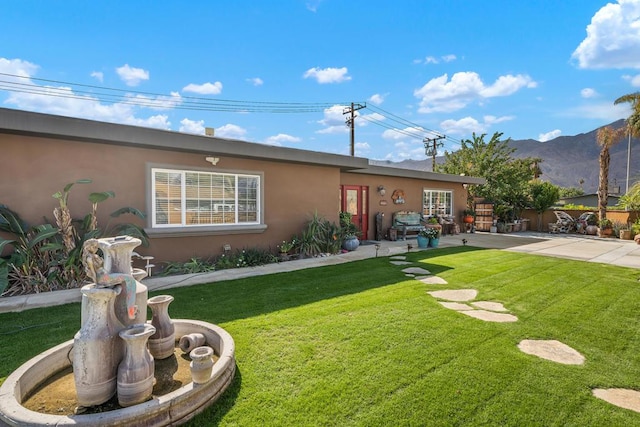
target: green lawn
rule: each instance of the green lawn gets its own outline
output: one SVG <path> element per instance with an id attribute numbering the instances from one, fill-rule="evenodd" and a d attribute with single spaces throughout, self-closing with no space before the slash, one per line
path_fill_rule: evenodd
<path id="1" fill-rule="evenodd" d="M 176 297 L 169 310 L 172 317 L 205 320 L 222 326 L 235 338 L 238 373 L 232 385 L 218 403 L 194 419 L 190 425 L 253 426 L 481 426 L 640 426 L 640 415 L 592 397 L 590 389 L 616 387 L 640 389 L 640 271 L 614 266 L 459 246 L 407 254 L 415 266 L 423 266 L 448 281 L 449 285 L 426 285 L 401 273 L 404 266 L 394 266 L 384 257 L 333 266 L 164 291 Z M 71 338 L 79 327 L 79 303 L 0 316 L 0 379 L 41 351 Z M 520 319 L 514 323 L 487 323 L 444 308 L 425 292 L 429 290 L 473 288 L 479 291 L 478 300 L 499 301 Z M 587 357 L 583 366 L 562 365 L 519 352 L 516 344 L 523 339 L 558 339 Z"/>

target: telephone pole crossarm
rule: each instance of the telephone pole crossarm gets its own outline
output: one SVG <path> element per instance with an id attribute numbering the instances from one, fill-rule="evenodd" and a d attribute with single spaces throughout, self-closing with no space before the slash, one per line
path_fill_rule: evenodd
<path id="1" fill-rule="evenodd" d="M 423 141 L 425 148 L 425 155 L 432 157 L 432 171 L 435 171 L 436 158 L 437 152 L 438 147 L 442 147 L 444 144 L 441 142 L 437 142 L 446 138 L 446 135 L 442 135 L 432 138 L 424 138 Z"/>
<path id="2" fill-rule="evenodd" d="M 355 154 L 355 111 L 366 108 L 366 104 L 364 105 L 358 104 L 352 102 L 350 106 L 343 109 L 343 114 L 351 114 L 347 117 L 346 122 L 347 125 L 350 129 L 350 155 L 353 157 Z"/>

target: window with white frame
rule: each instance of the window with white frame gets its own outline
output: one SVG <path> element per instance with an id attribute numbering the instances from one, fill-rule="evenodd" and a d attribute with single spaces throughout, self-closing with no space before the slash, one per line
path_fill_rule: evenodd
<path id="1" fill-rule="evenodd" d="M 260 220 L 260 175 L 216 173 L 158 168 L 152 168 L 152 224 L 153 228 L 202 226 L 258 224 Z"/>
<path id="2" fill-rule="evenodd" d="M 423 216 L 430 216 L 436 215 L 440 216 L 453 216 L 453 192 L 445 190 L 423 189 Z"/>

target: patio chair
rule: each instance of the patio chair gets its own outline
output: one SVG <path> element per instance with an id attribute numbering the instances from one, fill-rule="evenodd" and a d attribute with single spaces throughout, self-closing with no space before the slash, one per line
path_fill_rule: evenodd
<path id="1" fill-rule="evenodd" d="M 549 231 L 552 233 L 568 233 L 576 230 L 576 220 L 570 215 L 563 211 L 553 211 L 557 218 L 557 222 L 549 224 Z"/>

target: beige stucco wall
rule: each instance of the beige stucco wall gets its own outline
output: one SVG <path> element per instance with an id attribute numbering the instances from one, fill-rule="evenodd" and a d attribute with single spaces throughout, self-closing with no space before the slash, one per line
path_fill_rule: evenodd
<path id="1" fill-rule="evenodd" d="M 332 221 L 338 221 L 337 203 L 340 181 L 339 170 L 334 167 L 313 166 L 280 162 L 271 162 L 221 157 L 216 167 L 205 161 L 205 155 L 52 139 L 0 134 L 0 203 L 7 205 L 31 224 L 42 224 L 44 215 L 53 224 L 53 211 L 58 202 L 51 196 L 69 183 L 79 179 L 90 178 L 93 184 L 73 186 L 69 198 L 69 207 L 74 218 L 82 218 L 91 208 L 87 199 L 89 192 L 115 191 L 116 197 L 100 204 L 98 209 L 99 225 L 106 225 L 110 213 L 121 207 L 130 206 L 150 214 L 150 208 L 147 204 L 147 164 L 158 164 L 178 168 L 204 168 L 224 172 L 249 171 L 263 174 L 264 219 L 267 229 L 262 233 L 210 235 L 191 237 L 153 237 L 149 248 L 138 248 L 138 252 L 155 256 L 155 262 L 186 260 L 192 257 L 208 257 L 221 254 L 223 245 L 230 244 L 233 250 L 248 247 L 274 248 L 278 243 L 300 232 L 306 220 L 315 212 Z M 147 225 L 129 216 L 122 216 L 123 221 Z"/>
<path id="2" fill-rule="evenodd" d="M 454 214 L 456 221 L 460 219 L 462 212 L 465 208 L 467 194 L 461 183 L 443 182 L 406 178 L 343 172 L 341 176 L 341 185 L 357 185 L 369 187 L 369 228 L 368 239 L 374 239 L 376 230 L 375 219 L 376 214 L 381 211 L 384 215 L 383 224 L 383 235 L 391 225 L 393 213 L 399 211 L 411 211 L 422 212 L 423 189 L 449 190 L 453 192 L 454 206 Z M 405 204 L 394 204 L 391 197 L 396 188 L 405 192 Z M 386 192 L 384 196 L 380 196 L 377 189 L 380 185 L 384 186 Z"/>

